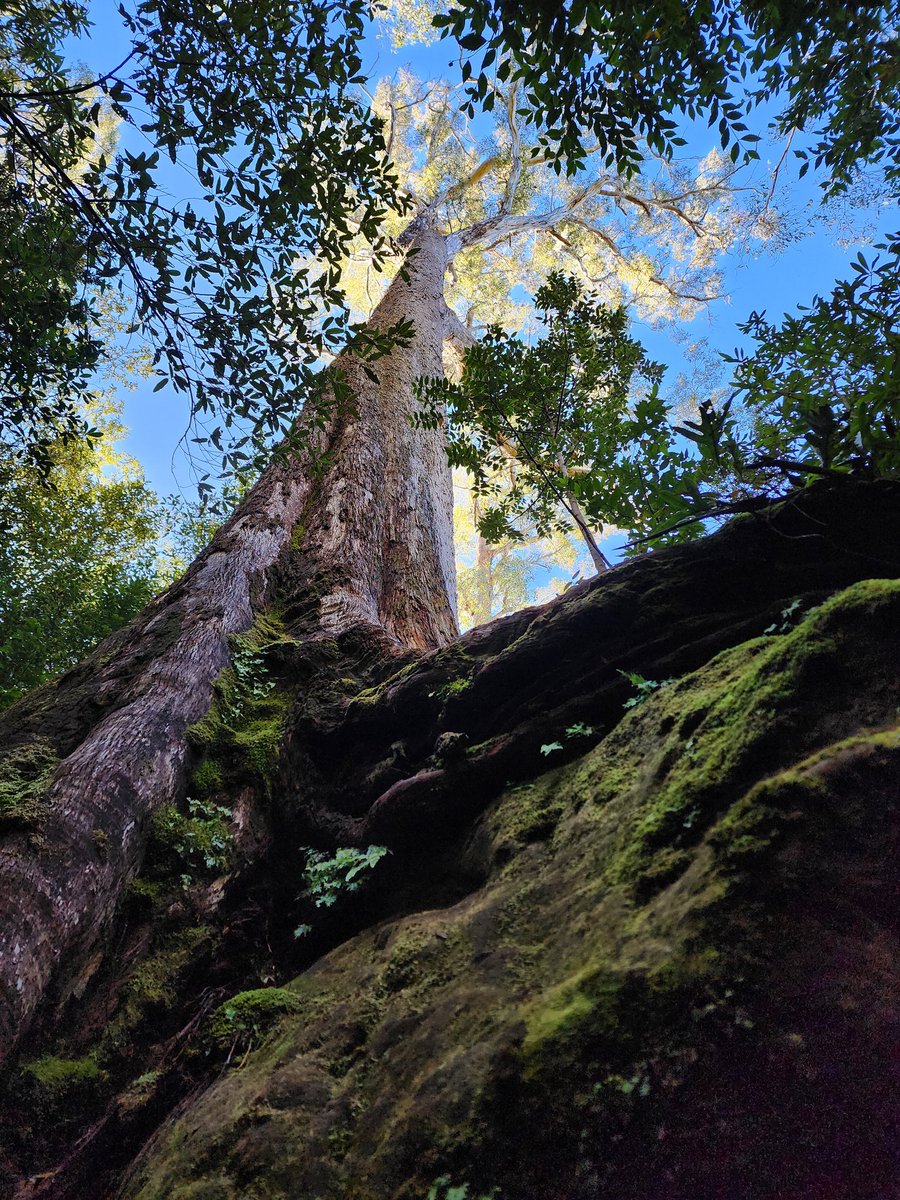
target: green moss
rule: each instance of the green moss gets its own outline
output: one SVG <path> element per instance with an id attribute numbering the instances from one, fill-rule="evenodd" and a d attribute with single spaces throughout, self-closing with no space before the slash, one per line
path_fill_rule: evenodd
<path id="1" fill-rule="evenodd" d="M 245 1192 L 239 1193 L 229 1181 L 213 1179 L 206 1179 L 180 1186 L 168 1195 L 168 1200 L 238 1200 L 241 1195 L 249 1200 L 252 1194 Z"/>
<path id="2" fill-rule="evenodd" d="M 233 731 L 232 745 L 242 760 L 260 777 L 264 779 L 270 776 L 276 767 L 284 735 L 286 708 L 283 697 L 279 697 L 279 703 L 266 705 L 266 713 L 257 712 L 254 717 L 246 720 L 243 726 Z"/>
<path id="3" fill-rule="evenodd" d="M 39 823 L 46 795 L 54 772 L 60 761 L 52 747 L 47 742 L 37 741 L 15 747 L 0 758 L 0 828 L 14 826 L 32 826 Z"/>
<path id="4" fill-rule="evenodd" d="M 568 802 L 565 787 L 558 772 L 551 772 L 533 783 L 518 786 L 507 793 L 502 804 L 498 805 L 489 817 L 489 826 L 497 849 L 508 844 L 522 845 L 549 837 L 552 833 L 566 809 Z"/>
<path id="5" fill-rule="evenodd" d="M 160 913 L 172 899 L 172 889 L 163 880 L 152 880 L 141 876 L 131 880 L 126 886 L 123 897 L 123 902 L 129 915 L 138 920 L 148 919 Z"/>
<path id="6" fill-rule="evenodd" d="M 108 1031 L 114 1042 L 147 1020 L 174 1007 L 178 1000 L 181 977 L 195 962 L 201 946 L 210 934 L 205 926 L 197 926 L 169 935 L 155 952 L 142 962 L 128 978 L 120 994 L 120 1009 Z"/>
<path id="7" fill-rule="evenodd" d="M 455 697 L 461 696 L 470 686 L 471 681 L 467 678 L 460 678 L 451 681 L 441 686 L 438 690 L 437 695 L 445 701 Z"/>
<path id="8" fill-rule="evenodd" d="M 546 788 L 587 800 L 580 836 L 607 845 L 602 877 L 609 899 L 631 892 L 637 902 L 615 947 L 600 945 L 582 929 L 570 931 L 584 937 L 587 964 L 531 1001 L 523 1013 L 526 1029 L 522 1050 L 524 1078 L 536 1080 L 569 1069 L 575 1078 L 585 1062 L 596 1059 L 612 1069 L 654 1056 L 675 1056 L 692 1035 L 697 1011 L 731 1026 L 745 1019 L 726 982 L 748 970 L 748 941 L 740 955 L 730 954 L 735 913 L 743 923 L 754 919 L 743 895 L 748 882 L 813 817 L 819 817 L 828 792 L 821 770 L 861 743 L 856 738 L 801 757 L 836 724 L 825 713 L 844 710 L 843 721 L 880 720 L 896 701 L 896 682 L 884 667 L 884 639 L 900 615 L 900 584 L 867 582 L 838 595 L 785 635 L 753 641 L 719 656 L 705 668 L 650 699 L 581 764 L 573 764 L 503 798 L 491 823 L 501 837 L 517 814 L 527 830 L 535 794 Z M 793 870 L 782 864 L 780 884 L 769 886 L 769 902 L 786 887 L 800 887 L 805 865 Z M 861 738 L 867 748 L 897 748 L 898 734 L 890 730 Z M 794 762 L 800 752 L 801 762 L 753 784 L 751 780 L 783 761 Z M 692 874 L 705 845 L 713 852 L 702 875 Z M 659 942 L 660 922 L 679 933 L 675 943 Z M 860 640 L 860 626 L 877 636 Z"/>
<path id="9" fill-rule="evenodd" d="M 794 770 L 757 784 L 714 827 L 710 835 L 711 844 L 716 848 L 720 861 L 734 868 L 747 869 L 753 858 L 769 853 L 775 844 L 784 834 L 793 817 L 815 805 L 816 800 L 824 794 L 822 784 L 814 778 L 805 778 Z"/>
<path id="10" fill-rule="evenodd" d="M 132 1113 L 146 1106 L 156 1095 L 159 1083 L 164 1077 L 164 1073 L 160 1070 L 154 1070 L 144 1073 L 130 1083 L 124 1090 L 119 1092 L 116 1098 L 117 1109 L 123 1113 Z"/>
<path id="11" fill-rule="evenodd" d="M 194 769 L 191 774 L 191 790 L 195 792 L 202 797 L 208 797 L 221 791 L 224 785 L 224 776 L 221 765 L 214 760 L 208 758 L 201 761 Z"/>
<path id="12" fill-rule="evenodd" d="M 43 1089 L 55 1095 L 59 1095 L 77 1087 L 97 1084 L 106 1078 L 105 1072 L 100 1069 L 95 1057 L 91 1056 L 73 1060 L 49 1055 L 23 1065 L 22 1070 L 36 1081 Z"/>
<path id="13" fill-rule="evenodd" d="M 709 834 L 709 843 L 715 852 L 717 865 L 730 875 L 746 875 L 752 872 L 758 859 L 773 854 L 812 814 L 826 823 L 830 802 L 829 775 L 834 765 L 860 751 L 876 756 L 896 752 L 900 747 L 900 729 L 886 729 L 842 740 L 814 754 L 795 766 L 755 785 L 714 825 Z"/>
<path id="14" fill-rule="evenodd" d="M 299 1012 L 302 1006 L 297 994 L 282 988 L 270 987 L 241 992 L 224 1002 L 212 1013 L 207 1026 L 207 1037 L 212 1044 L 220 1049 L 228 1049 L 239 1043 L 243 1047 L 260 1042 L 285 1015 Z"/>
<path id="15" fill-rule="evenodd" d="M 199 779 L 198 789 L 203 795 L 214 792 L 224 777 L 242 771 L 263 782 L 268 782 L 277 766 L 290 699 L 278 686 L 270 671 L 268 656 L 272 646 L 288 642 L 283 624 L 277 614 L 270 612 L 259 615 L 250 630 L 231 638 L 232 665 L 221 672 L 214 684 L 213 701 L 207 714 L 187 731 L 189 740 L 201 757 L 193 776 Z"/>
<path id="16" fill-rule="evenodd" d="M 545 1056 L 549 1048 L 558 1049 L 561 1043 L 582 1032 L 586 1023 L 605 1025 L 609 1033 L 616 1029 L 616 1021 L 610 1018 L 607 1010 L 614 1002 L 621 988 L 620 981 L 611 976 L 585 970 L 549 990 L 539 1001 L 527 1016 L 527 1031 L 523 1047 L 525 1058 L 534 1059 Z"/>
<path id="17" fill-rule="evenodd" d="M 421 668 L 421 663 L 416 659 L 400 668 L 381 683 L 357 691 L 352 700 L 353 705 L 374 706 L 382 701 L 387 691 L 405 679 L 416 673 Z"/>
<path id="18" fill-rule="evenodd" d="M 859 679 L 868 679 L 869 696 L 861 699 L 875 710 L 896 685 L 887 672 L 878 640 L 857 651 L 855 630 L 863 617 L 887 625 L 900 618 L 900 585 L 887 581 L 865 581 L 842 592 L 808 615 L 788 634 L 749 642 L 720 654 L 702 671 L 659 692 L 625 718 L 610 740 L 626 753 L 616 770 L 602 778 L 591 799 L 603 804 L 624 791 L 631 791 L 630 820 L 623 828 L 618 852 L 607 867 L 606 878 L 611 885 L 642 882 L 649 887 L 668 882 L 679 864 L 678 851 L 696 842 L 740 783 L 815 745 L 822 707 L 833 707 L 836 694 L 858 690 Z M 659 738 L 660 728 L 670 732 Z"/>
<path id="19" fill-rule="evenodd" d="M 96 1055 L 92 1054 L 78 1059 L 70 1059 L 48 1055 L 22 1065 L 20 1077 L 24 1086 L 21 1092 L 23 1105 L 34 1113 L 37 1119 L 63 1121 L 92 1108 L 108 1094 L 109 1077 L 99 1064 Z"/>
<path id="20" fill-rule="evenodd" d="M 182 812 L 174 805 L 166 805 L 156 811 L 151 818 L 144 867 L 145 876 L 151 880 L 178 879 L 186 886 L 200 878 L 209 878 L 227 871 L 231 863 L 234 843 L 229 827 L 230 810 L 210 802 L 190 799 L 186 800 L 187 812 Z"/>
<path id="21" fill-rule="evenodd" d="M 306 531 L 303 521 L 296 523 L 292 531 L 290 541 L 290 550 L 295 551 L 302 549 Z"/>
<path id="22" fill-rule="evenodd" d="M 388 959 L 378 978 L 378 994 L 389 1002 L 391 994 L 410 989 L 417 995 L 426 993 L 452 976 L 452 964 L 456 963 L 458 947 L 458 935 L 454 932 L 453 937 L 436 938 L 432 929 L 399 928 L 390 939 Z"/>

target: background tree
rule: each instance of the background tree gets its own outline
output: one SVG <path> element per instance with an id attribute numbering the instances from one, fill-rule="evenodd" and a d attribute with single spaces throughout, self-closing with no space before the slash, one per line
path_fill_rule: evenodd
<path id="1" fill-rule="evenodd" d="M 481 503 L 477 529 L 491 543 L 515 535 L 517 517 L 527 516 L 539 537 L 576 527 L 598 572 L 607 569 L 610 563 L 599 547 L 604 522 L 630 529 L 646 529 L 664 493 L 678 483 L 680 461 L 672 447 L 666 409 L 658 390 L 663 368 L 649 361 L 639 343 L 628 335 L 625 311 L 602 306 L 584 296 L 576 280 L 553 272 L 534 300 L 545 330 L 539 342 L 530 346 L 494 325 L 467 351 L 459 383 L 429 380 L 421 389 L 426 405 L 420 420 L 439 422 L 447 412 L 449 461 L 468 470 Z"/>
<path id="2" fill-rule="evenodd" d="M 465 471 L 454 470 L 454 539 L 457 561 L 458 612 L 461 629 L 465 630 L 519 610 L 529 604 L 554 598 L 592 570 L 585 544 L 576 530 L 555 530 L 548 536 L 541 536 L 528 520 L 515 522 L 515 536 L 488 543 L 478 528 L 483 506 Z M 509 464 L 505 463 L 496 487 L 502 489 L 509 477 Z"/>
<path id="3" fill-rule="evenodd" d="M 147 486 L 135 460 L 115 449 L 122 432 L 119 407 L 108 399 L 95 401 L 85 418 L 99 435 L 93 441 L 67 441 L 48 446 L 51 463 L 40 470 L 10 455 L 0 461 L 0 705 L 4 705 L 81 660 L 98 642 L 132 618 L 165 583 L 158 566 L 160 515 L 157 499 Z"/>

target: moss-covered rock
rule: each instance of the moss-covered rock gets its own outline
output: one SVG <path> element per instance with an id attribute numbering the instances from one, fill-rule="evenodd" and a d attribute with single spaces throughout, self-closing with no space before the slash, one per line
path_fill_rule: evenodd
<path id="1" fill-rule="evenodd" d="M 367 929 L 322 958 L 292 984 L 276 1031 L 238 1068 L 218 1079 L 154 1144 L 126 1189 L 132 1200 L 283 1200 L 306 1194 L 326 1200 L 421 1200 L 440 1177 L 469 1185 L 471 1196 L 499 1187 L 504 1200 L 670 1200 L 857 1199 L 863 1171 L 869 1196 L 888 1196 L 900 1188 L 889 1112 L 897 1083 L 888 1064 L 896 1035 L 900 915 L 891 889 L 900 791 L 897 658 L 900 584 L 871 582 L 848 588 L 788 631 L 745 643 L 649 697 L 583 757 L 503 793 L 471 830 L 461 864 L 484 883 L 450 908 L 425 911 Z"/>
<path id="2" fill-rule="evenodd" d="M 218 1049 L 234 1049 L 237 1045 L 244 1049 L 263 1040 L 283 1016 L 300 1011 L 302 1005 L 297 995 L 285 988 L 267 987 L 242 992 L 223 1002 L 211 1015 L 206 1031 L 209 1042 Z"/>

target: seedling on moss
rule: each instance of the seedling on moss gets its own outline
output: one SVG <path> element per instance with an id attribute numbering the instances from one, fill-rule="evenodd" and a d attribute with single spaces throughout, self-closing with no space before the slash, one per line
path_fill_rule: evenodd
<path id="1" fill-rule="evenodd" d="M 669 678 L 659 681 L 646 678 L 639 673 L 620 670 L 617 672 L 627 679 L 636 690 L 637 694 L 624 703 L 623 707 L 627 710 L 637 706 L 646 701 L 653 692 L 674 682 L 674 678 Z"/>
<path id="2" fill-rule="evenodd" d="M 601 1082 L 594 1084 L 593 1090 L 596 1096 L 610 1089 L 618 1092 L 624 1096 L 633 1096 L 645 1098 L 651 1093 L 651 1082 L 650 1077 L 646 1069 L 640 1069 L 631 1076 L 627 1077 L 613 1073 L 606 1076 Z"/>
<path id="3" fill-rule="evenodd" d="M 577 722 L 567 727 L 565 731 L 567 737 L 589 737 L 593 735 L 595 731 L 593 727 L 582 722 Z"/>
<path id="4" fill-rule="evenodd" d="M 470 1184 L 466 1182 L 454 1185 L 449 1175 L 440 1177 L 434 1181 L 427 1195 L 426 1200 L 499 1200 L 500 1193 L 498 1188 L 493 1188 L 488 1192 L 478 1196 L 470 1195 Z"/>
<path id="5" fill-rule="evenodd" d="M 809 614 L 804 611 L 802 602 L 799 598 L 793 600 L 781 613 L 781 620 L 771 624 L 763 631 L 765 635 L 774 635 L 788 633 L 798 624 L 803 617 Z"/>

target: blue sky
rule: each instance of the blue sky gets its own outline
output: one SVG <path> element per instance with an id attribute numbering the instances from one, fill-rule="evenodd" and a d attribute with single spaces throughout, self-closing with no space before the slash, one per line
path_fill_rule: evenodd
<path id="1" fill-rule="evenodd" d="M 876 233 L 851 246 L 841 246 L 833 228 L 820 225 L 778 254 L 766 252 L 723 261 L 726 299 L 714 302 L 708 310 L 684 328 L 690 340 L 707 339 L 712 349 L 730 352 L 741 340 L 736 327 L 756 308 L 775 318 L 809 301 L 816 292 L 828 292 L 834 281 L 848 273 L 850 259 L 897 223 L 894 204 L 855 214 L 858 228 L 874 224 Z M 124 445 L 142 464 L 152 486 L 163 495 L 177 490 L 192 496 L 191 471 L 177 445 L 187 423 L 187 401 L 167 387 L 154 393 L 152 380 L 125 394 L 125 419 L 130 431 Z M 129 52 L 129 40 L 113 3 L 103 0 L 90 7 L 94 23 L 89 39 L 71 47 L 71 56 L 98 73 L 114 65 Z M 440 44 L 430 47 L 412 45 L 395 54 L 386 38 L 373 36 L 365 45 L 365 58 L 374 80 L 405 64 L 424 77 L 453 73 L 448 49 Z M 811 173 L 799 183 L 789 155 L 781 174 L 776 202 L 786 201 L 795 212 L 814 211 L 819 191 Z M 653 357 L 669 365 L 670 380 L 684 367 L 683 351 L 670 331 L 653 330 L 636 321 L 634 329 Z M 718 143 L 715 132 L 699 125 L 687 127 L 685 154 L 701 156 Z M 755 168 L 757 174 L 781 157 L 782 145 L 762 143 L 762 163 Z M 129 141 L 138 136 L 133 131 L 123 134 Z M 764 132 L 765 119 L 761 120 L 756 132 Z"/>

